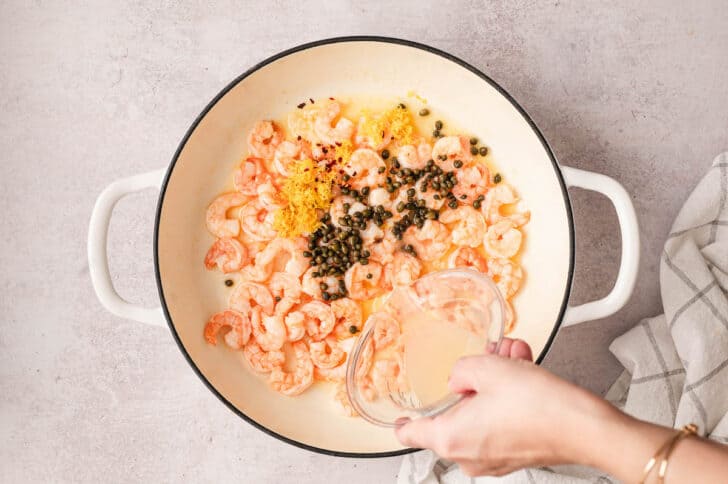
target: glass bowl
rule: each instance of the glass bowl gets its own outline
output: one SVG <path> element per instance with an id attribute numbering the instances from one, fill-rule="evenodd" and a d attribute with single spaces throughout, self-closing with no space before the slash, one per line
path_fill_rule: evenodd
<path id="1" fill-rule="evenodd" d="M 427 274 L 409 285 L 395 288 L 380 308 L 369 316 L 353 349 L 347 365 L 346 386 L 351 405 L 364 419 L 381 426 L 394 427 L 399 419 L 406 418 L 413 419 L 440 414 L 456 404 L 464 396 L 447 391 L 447 382 L 453 365 L 459 357 L 497 351 L 503 336 L 505 304 L 495 284 L 486 275 L 471 269 L 450 269 Z"/>

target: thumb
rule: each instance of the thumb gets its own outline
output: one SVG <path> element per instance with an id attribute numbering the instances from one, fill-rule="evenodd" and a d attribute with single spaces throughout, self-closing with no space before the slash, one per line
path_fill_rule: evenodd
<path id="1" fill-rule="evenodd" d="M 432 448 L 433 440 L 435 436 L 433 419 L 430 417 L 422 417 L 409 422 L 396 428 L 395 433 L 398 440 L 405 446 L 416 448 Z"/>

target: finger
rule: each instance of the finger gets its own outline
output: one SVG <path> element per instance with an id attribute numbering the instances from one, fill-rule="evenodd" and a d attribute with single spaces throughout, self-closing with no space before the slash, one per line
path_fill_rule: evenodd
<path id="1" fill-rule="evenodd" d="M 533 361 L 532 351 L 529 345 L 523 340 L 517 339 L 518 340 L 513 340 L 510 346 L 510 350 L 509 357 L 512 358 Z"/>
<path id="2" fill-rule="evenodd" d="M 395 428 L 395 435 L 402 444 L 409 447 L 418 448 L 432 448 L 436 437 L 436 432 L 433 431 L 433 419 L 428 417 L 422 417 Z"/>
<path id="3" fill-rule="evenodd" d="M 448 386 L 450 390 L 455 393 L 477 392 L 480 388 L 479 381 L 479 376 L 482 372 L 481 368 L 486 364 L 487 356 L 472 356 L 461 358 L 455 362 L 451 371 Z"/>
<path id="4" fill-rule="evenodd" d="M 499 356 L 505 357 L 509 357 L 514 340 L 510 338 L 503 338 L 500 345 L 498 353 Z"/>

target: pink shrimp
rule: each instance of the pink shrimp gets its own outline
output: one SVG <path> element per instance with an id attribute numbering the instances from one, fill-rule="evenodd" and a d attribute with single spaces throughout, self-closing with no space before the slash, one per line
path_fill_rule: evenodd
<path id="1" fill-rule="evenodd" d="M 374 298 L 384 290 L 380 285 L 382 281 L 383 270 L 382 265 L 377 262 L 371 261 L 365 266 L 358 262 L 351 266 L 346 272 L 344 278 L 345 284 L 350 298 L 356 300 L 366 300 Z"/>
<path id="2" fill-rule="evenodd" d="M 354 124 L 348 119 L 344 117 L 339 117 L 341 111 L 341 107 L 337 101 L 330 101 L 325 104 L 315 117 L 313 127 L 315 133 L 321 142 L 328 145 L 332 145 L 350 140 L 354 132 Z"/>
<path id="3" fill-rule="evenodd" d="M 246 315 L 250 315 L 253 308 L 259 305 L 266 315 L 272 315 L 274 310 L 274 299 L 267 287 L 258 283 L 246 281 L 241 281 L 231 294 L 229 298 L 228 304 L 231 308 L 240 312 Z"/>
<path id="4" fill-rule="evenodd" d="M 504 299 L 509 299 L 517 293 L 521 285 L 523 277 L 523 272 L 520 266 L 508 259 L 491 259 L 488 263 L 488 274 L 495 282 Z"/>
<path id="5" fill-rule="evenodd" d="M 429 261 L 435 260 L 443 256 L 448 250 L 450 246 L 450 235 L 448 230 L 445 225 L 437 221 L 427 219 L 425 222 L 422 229 L 412 226 L 405 232 L 403 239 L 406 243 L 411 244 L 415 250 L 417 254 L 422 260 Z"/>
<path id="6" fill-rule="evenodd" d="M 436 164 L 446 171 L 451 171 L 455 170 L 454 161 L 459 160 L 465 165 L 469 164 L 472 160 L 473 156 L 470 152 L 469 138 L 462 136 L 446 136 L 437 140 L 434 145 L 432 151 L 432 158 Z"/>
<path id="7" fill-rule="evenodd" d="M 249 237 L 254 240 L 261 241 L 269 241 L 275 238 L 277 233 L 273 227 L 274 213 L 276 212 L 263 204 L 258 198 L 242 206 L 240 213 L 240 220 L 243 232 Z"/>
<path id="8" fill-rule="evenodd" d="M 396 245 L 397 245 L 396 241 L 389 230 L 387 231 L 382 238 L 374 240 L 367 248 L 370 252 L 371 261 L 372 260 L 384 265 L 388 264 L 393 261 L 394 254 L 397 249 Z"/>
<path id="9" fill-rule="evenodd" d="M 409 390 L 409 385 L 405 376 L 403 365 L 398 357 L 397 359 L 383 359 L 375 362 L 371 372 L 372 383 L 380 395 L 387 395 L 392 393 L 403 392 Z"/>
<path id="10" fill-rule="evenodd" d="M 234 179 L 234 185 L 237 190 L 245 195 L 252 196 L 256 196 L 258 186 L 271 180 L 271 175 L 264 167 L 262 159 L 254 157 L 248 157 L 240 166 L 240 168 L 235 172 Z"/>
<path id="11" fill-rule="evenodd" d="M 457 182 L 452 191 L 455 196 L 460 200 L 464 200 L 472 202 L 482 195 L 484 196 L 488 190 L 490 179 L 489 171 L 485 165 L 481 163 L 477 163 L 460 169 L 455 174 Z M 465 199 L 461 198 L 465 195 Z"/>
<path id="12" fill-rule="evenodd" d="M 266 351 L 257 343 L 252 340 L 243 347 L 243 354 L 246 360 L 253 370 L 259 373 L 270 373 L 273 369 L 282 367 L 285 361 L 285 356 L 284 352 L 280 350 Z"/>
<path id="13" fill-rule="evenodd" d="M 306 247 L 306 242 L 304 238 L 300 237 L 294 239 L 277 237 L 271 242 L 256 256 L 255 261 L 256 270 L 260 272 L 266 279 L 274 272 L 285 272 L 294 276 L 299 277 L 304 274 L 309 267 L 309 261 L 303 254 Z"/>
<path id="14" fill-rule="evenodd" d="M 503 219 L 488 228 L 484 241 L 484 246 L 488 254 L 494 257 L 505 258 L 510 258 L 517 254 L 520 249 L 522 238 L 522 234 L 518 228 L 516 228 L 515 223 L 509 219 Z"/>
<path id="15" fill-rule="evenodd" d="M 480 252 L 470 247 L 459 247 L 448 257 L 448 268 L 472 268 L 480 272 L 486 273 L 488 268 L 486 260 Z"/>
<path id="16" fill-rule="evenodd" d="M 346 370 L 347 366 L 344 362 L 335 367 L 330 369 L 326 368 L 321 368 L 314 366 L 314 376 L 316 380 L 334 382 L 343 382 L 346 377 Z"/>
<path id="17" fill-rule="evenodd" d="M 405 145 L 401 147 L 397 153 L 397 158 L 400 164 L 403 168 L 416 169 L 423 169 L 431 158 L 432 160 L 432 148 L 426 141 L 422 140 L 417 146 L 413 145 Z"/>
<path id="18" fill-rule="evenodd" d="M 290 141 L 282 141 L 278 146 L 274 154 L 273 165 L 280 175 L 288 178 L 292 173 L 292 166 L 301 160 L 302 150 L 301 145 Z"/>
<path id="19" fill-rule="evenodd" d="M 336 367 L 342 362 L 346 355 L 344 351 L 340 347 L 337 339 L 333 336 L 329 336 L 320 341 L 313 341 L 309 343 L 309 351 L 313 362 L 316 367 L 330 369 Z"/>
<path id="20" fill-rule="evenodd" d="M 322 300 L 322 292 L 320 284 L 325 283 L 332 288 L 338 287 L 338 280 L 334 276 L 319 277 L 315 277 L 312 275 L 320 270 L 316 267 L 310 267 L 304 274 L 302 280 L 302 291 L 315 299 Z"/>
<path id="21" fill-rule="evenodd" d="M 299 300 L 302 292 L 301 283 L 298 277 L 292 274 L 285 272 L 276 272 L 271 275 L 268 287 L 273 297 L 281 300 L 285 298 L 295 301 Z"/>
<path id="22" fill-rule="evenodd" d="M 305 325 L 306 321 L 306 317 L 301 311 L 293 310 L 284 315 L 284 322 L 287 332 L 289 341 L 297 341 L 302 339 L 306 334 L 306 329 Z M 280 302 L 286 301 L 285 299 Z"/>
<path id="23" fill-rule="evenodd" d="M 370 149 L 358 149 L 352 153 L 348 162 L 343 166 L 344 172 L 351 177 L 349 183 L 355 189 L 360 189 L 366 186 L 374 186 L 383 184 L 386 178 L 386 174 L 383 170 L 387 168 L 384 162 L 377 152 Z"/>
<path id="24" fill-rule="evenodd" d="M 239 312 L 231 310 L 226 310 L 221 312 L 214 314 L 206 324 L 204 328 L 204 337 L 207 342 L 212 345 L 216 345 L 217 341 L 217 335 L 222 328 L 229 328 L 229 331 L 225 334 L 224 339 L 229 348 L 240 349 L 248 342 L 251 332 L 251 324 L 248 318 L 243 314 Z"/>
<path id="25" fill-rule="evenodd" d="M 496 185 L 487 192 L 481 209 L 483 214 L 489 224 L 494 224 L 504 219 L 508 219 L 512 221 L 516 227 L 520 227 L 526 224 L 530 219 L 530 211 L 524 210 L 517 210 L 520 200 L 515 194 L 512 187 L 502 182 Z M 501 213 L 502 209 L 507 207 L 511 209 L 511 213 L 507 215 Z"/>
<path id="26" fill-rule="evenodd" d="M 487 229 L 484 217 L 476 210 L 469 206 L 461 206 L 455 209 L 449 209 L 444 211 L 440 214 L 439 221 L 447 225 L 452 225 L 451 239 L 455 244 L 464 245 L 471 247 L 477 247 L 481 245 Z"/>
<path id="27" fill-rule="evenodd" d="M 283 318 L 277 315 L 270 316 L 262 315 L 262 311 L 260 306 L 256 306 L 251 311 L 251 319 L 250 317 L 252 332 L 256 341 L 264 350 L 269 351 L 281 349 L 287 338 L 287 333 Z"/>
<path id="28" fill-rule="evenodd" d="M 363 315 L 362 310 L 360 305 L 351 299 L 347 298 L 342 298 L 331 302 L 330 306 L 333 312 L 336 321 L 333 333 L 337 338 L 342 339 L 350 338 L 361 329 Z"/>
<path id="29" fill-rule="evenodd" d="M 274 367 L 269 378 L 269 385 L 276 391 L 288 396 L 294 396 L 300 394 L 310 387 L 313 382 L 314 370 L 314 366 L 305 342 L 301 341 L 292 343 L 293 353 L 296 359 L 293 371 L 288 372 L 281 367 Z"/>
<path id="30" fill-rule="evenodd" d="M 367 117 L 363 116 L 358 121 L 356 133 L 354 140 L 357 147 L 366 148 L 378 151 L 384 148 L 393 139 L 387 128 L 384 133 L 383 132 L 381 141 L 376 141 L 372 139 L 364 133 L 364 127 L 370 121 Z"/>
<path id="31" fill-rule="evenodd" d="M 330 306 L 323 302 L 314 300 L 304 304 L 298 309 L 305 316 L 305 321 L 306 331 L 311 338 L 316 341 L 321 340 L 331 333 L 336 322 L 336 319 Z"/>
<path id="32" fill-rule="evenodd" d="M 267 159 L 273 158 L 276 148 L 283 139 L 283 136 L 279 127 L 271 121 L 257 121 L 248 136 L 248 146 L 250 151 L 257 157 Z"/>
<path id="33" fill-rule="evenodd" d="M 384 267 L 384 276 L 386 288 L 409 285 L 418 278 L 422 270 L 422 265 L 418 259 L 410 255 L 403 252 L 398 252 L 394 254 L 392 262 Z"/>
<path id="34" fill-rule="evenodd" d="M 206 223 L 208 231 L 218 238 L 227 237 L 236 237 L 240 232 L 240 224 L 238 220 L 229 218 L 227 216 L 228 211 L 234 208 L 239 207 L 247 202 L 250 198 L 240 193 L 233 192 L 222 195 L 215 199 L 209 206 L 206 213 Z"/>
<path id="35" fill-rule="evenodd" d="M 397 342 L 400 336 L 400 324 L 392 315 L 384 311 L 380 311 L 370 315 L 366 322 L 365 326 L 373 325 L 372 341 L 374 342 L 374 348 L 378 350 L 389 346 Z"/>
<path id="36" fill-rule="evenodd" d="M 204 262 L 205 266 L 208 270 L 219 268 L 223 273 L 227 273 L 239 271 L 249 261 L 247 248 L 234 238 L 228 237 L 224 237 L 216 240 L 207 252 Z"/>

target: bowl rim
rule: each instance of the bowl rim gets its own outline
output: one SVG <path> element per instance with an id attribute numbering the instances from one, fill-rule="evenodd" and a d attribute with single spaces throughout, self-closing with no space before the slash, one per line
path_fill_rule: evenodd
<path id="1" fill-rule="evenodd" d="M 252 66 L 225 86 L 205 107 L 193 122 L 178 145 L 163 179 L 160 189 L 155 218 L 153 240 L 153 256 L 155 277 L 162 310 L 176 344 L 195 373 L 212 393 L 234 413 L 256 428 L 282 441 L 300 448 L 322 454 L 339 457 L 366 458 L 376 458 L 398 456 L 415 452 L 422 449 L 408 448 L 383 452 L 350 452 L 321 448 L 298 441 L 274 431 L 245 414 L 216 389 L 212 383 L 205 377 L 184 346 L 174 324 L 168 308 L 162 284 L 159 262 L 159 233 L 163 204 L 171 175 L 183 149 L 201 121 L 209 112 L 227 93 L 252 74 L 271 63 L 290 55 L 314 48 L 331 44 L 354 42 L 376 42 L 404 46 L 424 51 L 444 58 L 468 70 L 496 89 L 524 118 L 547 152 L 558 181 L 566 209 L 569 237 L 569 264 L 565 289 L 560 309 L 552 330 L 541 353 L 534 362 L 539 365 L 548 353 L 561 326 L 572 288 L 575 256 L 575 233 L 571 203 L 566 184 L 558 162 L 551 147 L 527 111 L 502 87 L 495 81 L 477 68 L 455 56 L 437 48 L 414 41 L 392 37 L 368 35 L 355 35 L 327 38 L 301 44 L 275 54 Z"/>

